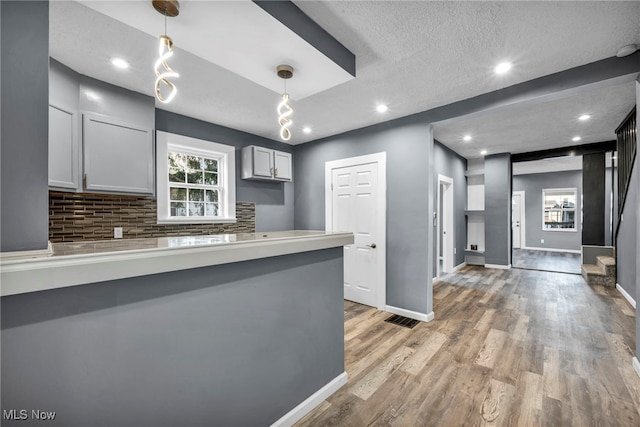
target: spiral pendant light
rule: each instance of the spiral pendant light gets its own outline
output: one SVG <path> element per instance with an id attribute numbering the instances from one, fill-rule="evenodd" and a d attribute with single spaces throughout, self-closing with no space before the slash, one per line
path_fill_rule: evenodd
<path id="1" fill-rule="evenodd" d="M 293 76 L 293 67 L 286 65 L 279 65 L 277 68 L 277 75 L 284 80 L 284 92 L 282 95 L 282 99 L 277 108 L 278 116 L 278 122 L 280 126 L 280 137 L 285 141 L 291 140 L 291 132 L 289 128 L 292 124 L 291 117 L 294 111 L 289 102 L 289 95 L 286 91 L 286 80 Z"/>
<path id="2" fill-rule="evenodd" d="M 179 14 L 179 4 L 177 0 L 155 0 L 151 2 L 155 9 L 165 17 L 165 33 L 159 37 L 159 57 L 154 66 L 156 76 L 155 87 L 156 98 L 163 103 L 168 103 L 174 98 L 177 93 L 177 88 L 170 78 L 178 78 L 179 74 L 168 65 L 167 60 L 173 56 L 173 41 L 166 33 L 166 20 L 167 16 L 174 17 Z M 163 87 L 168 94 L 163 96 Z"/>

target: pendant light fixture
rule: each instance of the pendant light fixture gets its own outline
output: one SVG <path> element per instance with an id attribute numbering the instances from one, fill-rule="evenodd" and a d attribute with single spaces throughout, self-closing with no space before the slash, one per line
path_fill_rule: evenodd
<path id="1" fill-rule="evenodd" d="M 167 16 L 174 17 L 179 14 L 179 2 L 176 0 L 153 0 L 152 4 L 155 9 L 165 17 L 165 33 L 159 37 L 159 57 L 154 66 L 156 76 L 155 89 L 156 98 L 163 103 L 168 103 L 176 96 L 177 89 L 174 83 L 169 80 L 169 78 L 178 78 L 179 74 L 168 65 L 167 60 L 173 56 L 173 41 L 166 33 L 166 20 Z M 165 86 L 168 92 L 167 96 L 163 95 L 162 87 Z"/>
<path id="2" fill-rule="evenodd" d="M 280 135 L 283 140 L 287 141 L 291 139 L 291 132 L 289 129 L 292 123 L 291 117 L 294 111 L 289 102 L 289 95 L 286 91 L 286 80 L 293 76 L 293 67 L 286 65 L 279 65 L 276 70 L 278 76 L 284 80 L 284 92 L 282 95 L 282 99 L 277 108 L 278 116 L 279 114 L 278 121 L 280 125 Z"/>

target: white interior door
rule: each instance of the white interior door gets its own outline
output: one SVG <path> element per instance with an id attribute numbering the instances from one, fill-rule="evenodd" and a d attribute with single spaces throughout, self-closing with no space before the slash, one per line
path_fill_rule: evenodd
<path id="1" fill-rule="evenodd" d="M 524 241 L 523 234 L 524 230 L 523 211 L 523 203 L 524 195 L 520 192 L 514 192 L 512 196 L 512 221 L 513 249 L 521 249 L 524 245 Z"/>
<path id="2" fill-rule="evenodd" d="M 442 175 L 438 175 L 438 188 L 437 197 L 438 215 L 437 234 L 438 238 L 437 240 L 439 257 L 442 261 L 442 265 L 438 262 L 438 275 L 441 273 L 449 273 L 453 272 L 454 254 L 454 240 L 453 197 L 453 179 Z"/>
<path id="3" fill-rule="evenodd" d="M 344 297 L 348 300 L 383 309 L 386 303 L 385 286 L 385 220 L 385 196 L 384 173 L 380 173 L 384 165 L 369 156 L 356 158 L 327 163 L 327 177 L 330 183 L 326 223 L 328 231 L 349 231 L 354 233 L 354 244 L 344 247 Z"/>

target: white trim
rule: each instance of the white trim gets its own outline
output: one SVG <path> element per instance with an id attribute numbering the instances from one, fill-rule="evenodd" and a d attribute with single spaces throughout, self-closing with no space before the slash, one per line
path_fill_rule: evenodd
<path id="1" fill-rule="evenodd" d="M 629 303 L 635 310 L 636 308 L 636 302 L 631 296 L 631 295 L 626 292 L 626 290 L 619 285 L 621 284 L 616 283 L 616 288 Z"/>
<path id="2" fill-rule="evenodd" d="M 269 232 L 266 238 L 261 234 L 248 234 L 203 236 L 169 237 L 153 239 L 126 239 L 121 241 L 130 246 L 117 251 L 108 248 L 96 249 L 92 252 L 86 254 L 93 246 L 108 245 L 114 241 L 92 242 L 80 243 L 76 254 L 55 255 L 56 245 L 61 245 L 64 249 L 73 244 L 54 244 L 54 256 L 32 258 L 1 260 L 0 265 L 1 296 L 26 293 L 166 272 L 175 271 L 317 250 L 353 244 L 354 238 L 352 233 L 328 233 L 320 231 Z M 146 245 L 140 246 L 141 240 L 145 241 Z"/>
<path id="3" fill-rule="evenodd" d="M 37 258 L 49 256 L 53 255 L 52 243 L 49 241 L 46 249 L 21 251 L 3 252 L 0 253 L 0 260 L 7 260 L 15 258 Z"/>
<path id="4" fill-rule="evenodd" d="M 431 322 L 434 318 L 434 313 L 433 311 L 427 314 L 413 311 L 392 306 L 386 304 L 385 311 L 390 313 L 399 315 L 413 319 L 425 322 Z"/>
<path id="5" fill-rule="evenodd" d="M 454 273 L 467 266 L 467 264 L 466 262 L 462 262 L 462 263 L 455 267 L 454 267 L 453 271 Z"/>
<path id="6" fill-rule="evenodd" d="M 633 357 L 632 361 L 632 365 L 634 370 L 640 378 L 640 362 L 637 357 Z"/>
<path id="7" fill-rule="evenodd" d="M 519 190 L 512 192 L 512 197 L 517 194 L 521 197 L 520 216 L 521 221 L 520 228 L 520 249 L 526 247 L 526 203 L 525 198 L 526 192 Z"/>
<path id="8" fill-rule="evenodd" d="M 157 224 L 195 224 L 218 223 L 236 223 L 236 194 L 235 147 L 214 142 L 156 130 L 156 146 Z M 170 146 L 178 151 L 200 156 L 212 156 L 220 160 L 218 177 L 221 190 L 221 203 L 223 210 L 220 217 L 170 217 L 169 204 L 169 190 L 167 157 Z"/>
<path id="9" fill-rule="evenodd" d="M 485 269 L 486 268 L 499 269 L 509 269 L 511 268 L 511 264 L 506 265 L 492 264 L 484 264 Z"/>
<path id="10" fill-rule="evenodd" d="M 533 247 L 524 247 L 521 249 L 531 250 L 542 251 L 555 252 L 566 253 L 570 253 L 581 254 L 581 250 L 560 249 L 553 248 Z"/>
<path id="11" fill-rule="evenodd" d="M 330 161 L 325 162 L 325 229 L 328 233 L 333 230 L 332 217 L 332 170 L 340 168 L 372 163 L 377 163 L 378 167 L 378 182 L 379 196 L 378 200 L 377 211 L 383 213 L 384 219 L 381 223 L 381 235 L 378 241 L 376 250 L 379 255 L 378 269 L 375 273 L 380 280 L 377 291 L 377 309 L 383 310 L 386 305 L 386 241 L 387 203 L 387 179 L 386 175 L 387 165 L 387 158 L 386 151 L 372 154 Z"/>
<path id="12" fill-rule="evenodd" d="M 294 408 L 271 425 L 273 427 L 289 427 L 294 425 L 298 421 L 347 383 L 348 377 L 347 373 L 343 372 Z"/>

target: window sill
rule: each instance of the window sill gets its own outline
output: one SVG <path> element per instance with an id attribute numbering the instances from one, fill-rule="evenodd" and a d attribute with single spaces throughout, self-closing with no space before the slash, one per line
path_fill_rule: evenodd
<path id="1" fill-rule="evenodd" d="M 549 232 L 577 232 L 577 229 L 559 229 L 561 228 L 555 229 L 547 229 L 543 228 L 542 231 Z"/>
<path id="2" fill-rule="evenodd" d="M 157 224 L 215 224 L 219 224 L 236 223 L 238 219 L 234 218 L 227 218 L 205 219 L 194 219 L 190 218 L 186 219 L 173 219 L 165 218 L 157 220 Z"/>

